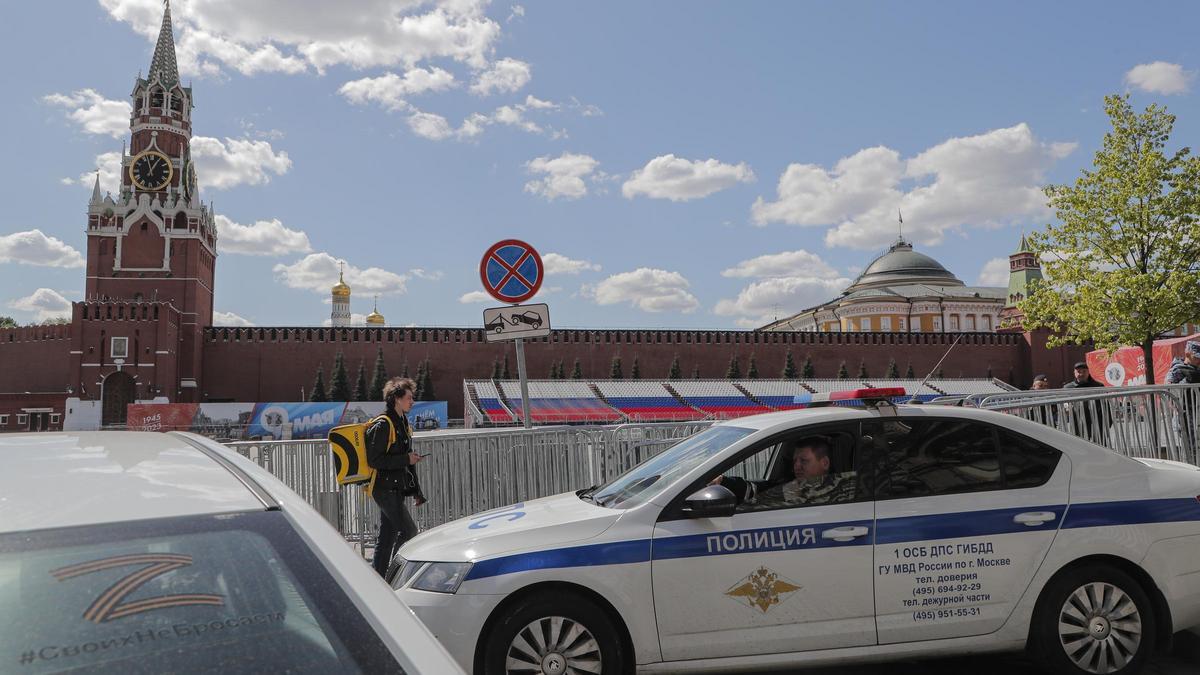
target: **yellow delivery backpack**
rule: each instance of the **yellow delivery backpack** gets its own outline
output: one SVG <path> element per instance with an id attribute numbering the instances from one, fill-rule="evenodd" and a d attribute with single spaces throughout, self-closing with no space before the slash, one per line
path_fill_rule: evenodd
<path id="1" fill-rule="evenodd" d="M 371 493 L 376 472 L 368 463 L 365 435 L 366 429 L 380 417 L 387 421 L 389 429 L 389 449 L 396 441 L 396 429 L 385 413 L 364 423 L 341 425 L 330 430 L 328 438 L 335 465 L 337 484 L 342 485 L 368 483 L 367 494 Z"/>

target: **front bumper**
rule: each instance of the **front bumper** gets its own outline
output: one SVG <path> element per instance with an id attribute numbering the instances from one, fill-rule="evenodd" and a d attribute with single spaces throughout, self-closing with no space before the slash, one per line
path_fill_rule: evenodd
<path id="1" fill-rule="evenodd" d="M 409 607 L 450 653 L 466 672 L 472 672 L 475 650 L 483 626 L 487 619 L 505 597 L 500 595 L 468 595 L 460 593 L 450 594 L 404 588 L 393 592 Z"/>

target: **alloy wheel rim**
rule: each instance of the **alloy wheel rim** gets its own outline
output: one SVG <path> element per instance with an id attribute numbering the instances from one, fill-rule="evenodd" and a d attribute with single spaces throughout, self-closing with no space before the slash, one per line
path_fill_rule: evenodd
<path id="1" fill-rule="evenodd" d="M 560 616 L 550 616 L 537 619 L 527 625 L 515 635 L 507 652 L 505 671 L 510 674 L 539 675 L 599 675 L 602 670 L 602 660 L 600 646 L 593 634 L 579 622 Z"/>
<path id="2" fill-rule="evenodd" d="M 1093 582 L 1079 587 L 1063 602 L 1058 621 L 1059 639 L 1066 654 L 1078 668 L 1096 675 L 1106 675 L 1123 669 L 1137 653 L 1142 639 L 1143 626 L 1136 603 L 1129 595 L 1114 585 L 1102 582 Z"/>

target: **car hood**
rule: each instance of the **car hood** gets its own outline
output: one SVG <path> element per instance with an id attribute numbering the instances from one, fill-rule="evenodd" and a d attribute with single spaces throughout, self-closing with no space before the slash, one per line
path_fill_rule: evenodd
<path id="1" fill-rule="evenodd" d="M 408 542 L 400 549 L 399 555 L 408 560 L 460 562 L 479 560 L 517 551 L 536 550 L 589 539 L 598 536 L 610 527 L 625 511 L 606 508 L 581 500 L 572 492 L 521 503 L 480 513 L 439 526 L 421 534 Z"/>

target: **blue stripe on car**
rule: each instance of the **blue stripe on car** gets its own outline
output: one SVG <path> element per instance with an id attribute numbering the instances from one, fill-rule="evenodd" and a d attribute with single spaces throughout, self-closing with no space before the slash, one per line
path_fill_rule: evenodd
<path id="1" fill-rule="evenodd" d="M 674 559 L 740 553 L 899 543 L 1002 534 L 1055 528 L 1060 523 L 1066 529 L 1137 524 L 1200 521 L 1200 500 L 1190 499 L 1128 500 L 1127 501 L 1029 507 L 879 519 L 874 534 L 843 542 L 822 539 L 820 532 L 838 527 L 873 526 L 870 520 L 787 526 L 707 533 L 672 537 L 611 542 L 515 554 L 476 562 L 467 577 L 467 581 L 532 570 L 647 562 L 652 559 Z M 709 540 L 735 536 L 739 541 L 756 541 L 764 534 L 773 545 L 772 534 L 804 529 L 814 529 L 815 541 L 809 545 L 792 546 L 784 533 L 784 547 L 775 546 L 728 549 L 723 545 L 714 547 Z M 1057 518 L 1041 526 L 1030 527 L 1012 520 L 1016 514 L 1037 511 L 1055 512 Z"/>

